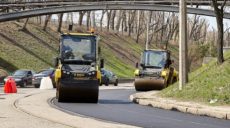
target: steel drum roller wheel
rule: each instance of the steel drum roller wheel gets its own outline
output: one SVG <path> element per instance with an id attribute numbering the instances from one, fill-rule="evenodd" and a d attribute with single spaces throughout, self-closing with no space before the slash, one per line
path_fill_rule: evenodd
<path id="1" fill-rule="evenodd" d="M 60 102 L 72 102 L 89 103 L 96 103 L 98 102 L 99 88 L 99 84 L 98 80 L 85 80 L 69 81 L 65 80 L 67 81 L 60 81 L 60 85 L 58 87 L 57 94 L 59 103 Z"/>
<path id="2" fill-rule="evenodd" d="M 164 79 L 152 79 L 138 78 L 140 79 L 135 79 L 135 82 L 134 83 L 136 91 L 147 91 L 156 90 L 160 90 L 166 87 L 166 83 Z"/>

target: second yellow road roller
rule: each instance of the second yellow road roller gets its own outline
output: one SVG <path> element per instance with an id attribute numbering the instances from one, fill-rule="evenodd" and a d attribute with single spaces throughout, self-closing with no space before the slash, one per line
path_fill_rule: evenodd
<path id="1" fill-rule="evenodd" d="M 135 80 L 134 84 L 136 91 L 145 91 L 156 90 L 160 90 L 177 81 L 178 79 L 178 73 L 175 68 L 170 65 L 173 63 L 173 60 L 171 60 L 170 53 L 170 51 L 166 50 L 156 49 L 153 49 L 149 50 L 144 50 L 141 57 L 140 66 L 139 65 L 137 62 L 136 67 L 137 68 L 134 73 L 135 75 Z"/>

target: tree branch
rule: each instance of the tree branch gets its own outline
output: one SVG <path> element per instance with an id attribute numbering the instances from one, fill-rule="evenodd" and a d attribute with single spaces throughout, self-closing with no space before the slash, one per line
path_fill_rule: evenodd
<path id="1" fill-rule="evenodd" d="M 224 0 L 224 2 L 221 6 L 221 10 L 223 10 L 226 4 L 227 0 Z"/>

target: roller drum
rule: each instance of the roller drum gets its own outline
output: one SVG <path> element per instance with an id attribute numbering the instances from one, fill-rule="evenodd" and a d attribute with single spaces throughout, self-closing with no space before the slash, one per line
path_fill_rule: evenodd
<path id="1" fill-rule="evenodd" d="M 73 102 L 90 103 L 96 103 L 98 102 L 99 88 L 99 84 L 98 80 L 61 80 L 60 83 L 57 93 L 57 97 L 59 102 Z"/>
<path id="2" fill-rule="evenodd" d="M 156 90 L 160 90 L 166 87 L 166 84 L 165 79 L 161 78 L 136 78 L 134 83 L 136 91 L 145 91 Z"/>

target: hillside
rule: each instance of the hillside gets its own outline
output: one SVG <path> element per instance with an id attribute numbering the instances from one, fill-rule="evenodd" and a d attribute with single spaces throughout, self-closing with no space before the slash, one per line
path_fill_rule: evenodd
<path id="1" fill-rule="evenodd" d="M 59 33 L 56 32 L 56 26 L 51 23 L 45 32 L 41 26 L 31 23 L 27 25 L 26 30 L 22 30 L 23 22 L 18 22 L 14 21 L 10 22 L 0 23 L 0 67 L 8 71 L 8 72 L 12 72 L 18 69 L 32 69 L 36 71 L 46 68 L 52 67 L 52 58 L 56 57 L 58 53 L 57 49 L 59 44 Z M 105 68 L 106 68 L 112 71 L 121 78 L 129 78 L 133 77 L 133 72 L 135 68 L 135 63 L 139 62 L 141 53 L 145 46 L 143 39 L 140 43 L 136 43 L 134 39 L 128 36 L 105 31 L 101 32 L 97 31 L 96 34 L 100 35 L 100 45 L 102 52 L 102 56 L 105 60 Z M 170 45 L 169 43 L 168 49 L 172 52 L 172 57 L 175 61 L 174 65 L 178 70 L 178 46 Z M 74 27 L 76 29 L 73 31 L 83 32 L 88 31 L 84 28 Z M 157 48 L 154 44 L 150 44 L 150 48 Z M 63 32 L 68 27 L 64 25 Z"/>
<path id="2" fill-rule="evenodd" d="M 5 23 L 1 23 L 0 26 L 0 62 L 1 60 L 0 66 L 10 72 L 11 72 L 17 69 L 23 68 L 28 69 L 32 69 L 37 71 L 44 68 L 49 68 L 52 64 L 52 58 L 56 56 L 57 52 L 58 44 L 58 34 L 51 31 L 44 31 L 37 26 L 32 25 L 28 25 L 26 30 L 21 30 L 21 25 L 23 24 L 16 22 L 7 22 Z"/>
<path id="3" fill-rule="evenodd" d="M 230 105 L 230 76 L 230 66 L 229 68 L 230 62 L 230 52 L 226 52 L 225 57 L 225 62 L 221 65 L 217 65 L 215 61 L 211 62 L 208 64 L 200 68 L 193 72 L 189 75 L 189 83 L 185 85 L 184 89 L 181 91 L 178 90 L 178 83 L 175 84 L 166 89 L 161 92 L 161 95 L 167 97 L 172 97 L 177 98 L 181 100 L 188 100 L 201 102 L 205 103 L 220 104 Z"/>
<path id="4" fill-rule="evenodd" d="M 123 77 L 133 77 L 133 73 L 135 69 L 135 63 L 139 61 L 140 57 L 140 54 L 143 49 L 139 44 L 135 43 L 135 41 L 129 37 L 127 37 L 115 34 L 109 33 L 101 33 L 101 40 L 102 58 L 105 58 L 105 66 L 106 68 L 112 70 L 110 71 L 116 72 L 117 75 Z"/>
<path id="5" fill-rule="evenodd" d="M 58 33 L 49 28 L 47 31 L 42 30 L 42 28 L 36 25 L 30 24 L 27 25 L 27 30 L 20 30 L 23 23 L 15 22 L 0 23 L 0 67 L 7 70 L 7 71 L 11 72 L 17 69 L 32 69 L 36 71 L 46 68 L 52 67 L 52 58 L 58 55 L 57 51 L 59 43 L 58 40 Z M 115 34 L 106 32 L 102 33 L 99 33 L 101 39 L 100 44 L 102 51 L 102 56 L 105 60 L 105 67 L 111 70 L 120 77 L 132 77 L 135 66 L 134 68 L 136 62 L 139 61 L 140 53 L 143 49 L 141 45 L 134 42 L 134 40 L 129 37 Z"/>

